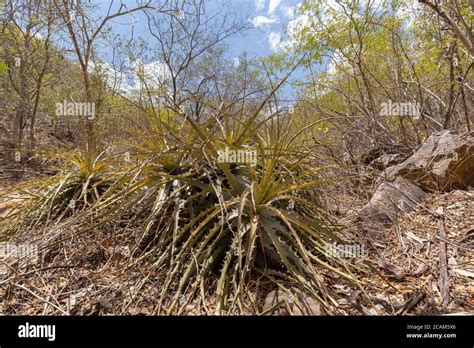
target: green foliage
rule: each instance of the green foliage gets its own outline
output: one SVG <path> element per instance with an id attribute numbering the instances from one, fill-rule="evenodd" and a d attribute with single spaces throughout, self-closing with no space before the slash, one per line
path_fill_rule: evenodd
<path id="1" fill-rule="evenodd" d="M 2 62 L 0 62 L 0 76 L 8 72 L 8 65 Z"/>
<path id="2" fill-rule="evenodd" d="M 252 115 L 231 115 L 225 107 L 219 116 L 221 127 L 204 127 L 189 119 L 176 130 L 165 123 L 159 123 L 160 127 L 149 127 L 149 123 L 131 126 L 126 137 L 116 144 L 127 152 L 121 155 L 97 158 L 91 168 L 78 152 L 67 156 L 64 170 L 54 177 L 41 180 L 29 187 L 37 191 L 0 224 L 3 238 L 44 226 L 62 226 L 56 240 L 46 243 L 42 248 L 49 248 L 75 233 L 92 233 L 97 229 L 106 229 L 117 220 L 121 223 L 113 229 L 125 235 L 133 235 L 136 242 L 132 247 L 131 262 L 153 264 L 157 270 L 166 270 L 156 313 L 182 313 L 188 304 L 197 300 L 205 304 L 210 293 L 217 297 L 217 312 L 223 314 L 242 313 L 251 282 L 261 278 L 276 284 L 289 282 L 318 301 L 331 313 L 336 303 L 317 269 L 323 268 L 356 283 L 350 264 L 339 258 L 330 257 L 327 252 L 332 241 L 341 239 L 335 234 L 332 220 L 320 207 L 320 193 L 325 184 L 324 167 L 314 167 L 311 148 L 303 136 L 311 127 L 295 128 L 291 121 L 272 122 L 257 117 L 264 103 Z M 258 163 L 226 163 L 219 159 L 219 149 L 256 151 Z M 73 210 L 70 206 L 71 199 L 78 203 Z"/>

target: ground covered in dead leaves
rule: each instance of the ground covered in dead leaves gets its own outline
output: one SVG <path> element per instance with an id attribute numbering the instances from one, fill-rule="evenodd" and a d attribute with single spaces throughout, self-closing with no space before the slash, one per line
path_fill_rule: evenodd
<path id="1" fill-rule="evenodd" d="M 409 315 L 460 313 L 474 312 L 474 191 L 458 191 L 431 194 L 426 201 L 415 210 L 403 216 L 390 228 L 369 233 L 359 228 L 348 228 L 344 233 L 348 239 L 363 246 L 365 257 L 355 262 L 360 264 L 359 277 L 363 286 L 362 291 L 335 275 L 327 274 L 328 285 L 335 295 L 339 306 L 336 312 L 341 315 Z M 166 310 L 157 306 L 157 299 L 167 295 L 160 292 L 160 283 L 165 270 L 156 269 L 151 265 L 129 264 L 130 247 L 134 242 L 133 234 L 118 235 L 113 228 L 93 234 L 75 236 L 55 248 L 42 253 L 38 260 L 20 263 L 12 259 L 0 274 L 0 312 L 5 315 L 139 315 L 166 314 Z M 255 314 L 265 312 L 265 295 L 271 290 L 264 284 L 256 281 L 247 289 L 248 296 L 246 314 Z M 215 304 L 210 294 L 209 301 L 183 305 L 179 313 L 195 315 L 215 313 Z M 40 242 L 46 238 L 54 238 L 56 232 L 38 231 L 36 235 L 24 236 L 16 242 Z M 314 314 L 324 314 L 319 308 Z"/>
<path id="2" fill-rule="evenodd" d="M 365 242 L 366 257 L 375 261 L 380 278 L 365 275 L 363 279 L 369 295 L 367 300 L 360 295 L 360 303 L 369 314 L 390 315 L 400 314 L 419 315 L 457 313 L 474 313 L 474 190 L 466 191 L 457 190 L 451 192 L 430 194 L 427 200 L 413 211 L 400 217 L 396 223 L 388 229 L 370 233 L 355 233 L 354 238 Z"/>

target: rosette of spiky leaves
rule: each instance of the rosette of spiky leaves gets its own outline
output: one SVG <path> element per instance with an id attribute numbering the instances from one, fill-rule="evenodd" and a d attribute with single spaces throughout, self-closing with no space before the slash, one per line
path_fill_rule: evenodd
<path id="1" fill-rule="evenodd" d="M 132 136 L 133 142 L 129 147 L 130 162 L 125 180 L 120 182 L 124 190 L 109 189 L 91 209 L 92 224 L 82 227 L 83 232 L 115 220 L 128 221 L 121 229 L 136 236 L 136 242 L 131 253 L 133 262 L 153 263 L 159 273 L 164 275 L 156 313 L 183 313 L 190 302 L 200 300 L 204 307 L 209 296 L 216 296 L 218 313 L 244 313 L 246 291 L 250 280 L 263 277 L 281 286 L 283 280 L 292 282 L 303 291 L 317 300 L 330 312 L 335 303 L 327 289 L 323 278 L 318 271 L 322 267 L 354 281 L 349 265 L 339 258 L 330 263 L 326 252 L 331 241 L 338 238 L 332 232 L 331 220 L 320 207 L 318 198 L 323 184 L 320 173 L 327 168 L 315 167 L 311 157 L 312 148 L 302 140 L 303 129 L 294 130 L 289 124 L 258 119 L 252 115 L 248 118 L 227 116 L 225 109 L 221 109 L 224 126 L 212 129 L 204 127 L 192 121 L 180 128 L 180 135 L 173 134 L 177 142 L 163 142 L 163 134 L 138 130 L 140 137 Z M 222 163 L 217 152 L 225 148 L 256 151 L 258 163 Z"/>
<path id="2" fill-rule="evenodd" d="M 106 159 L 103 153 L 97 156 L 92 162 L 87 160 L 81 151 L 64 152 L 55 154 L 55 158 L 61 158 L 63 162 L 63 168 L 59 173 L 53 176 L 48 176 L 28 182 L 17 187 L 4 194 L 5 198 L 9 196 L 17 202 L 16 207 L 0 220 L 0 238 L 4 239 L 16 234 L 33 230 L 42 225 L 51 227 L 75 213 L 81 212 L 92 205 L 113 183 L 113 176 L 109 174 L 110 167 L 116 161 L 112 159 Z"/>

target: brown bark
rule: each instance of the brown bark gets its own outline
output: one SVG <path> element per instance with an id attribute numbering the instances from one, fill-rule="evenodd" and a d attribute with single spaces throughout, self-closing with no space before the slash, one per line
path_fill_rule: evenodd
<path id="1" fill-rule="evenodd" d="M 429 7 L 434 11 L 451 27 L 454 32 L 456 36 L 463 44 L 467 48 L 470 55 L 474 56 L 474 42 L 466 35 L 452 18 L 447 14 L 445 10 L 440 7 L 439 5 L 428 0 L 419 0 L 420 3 L 425 5 Z M 471 6 L 473 6 L 474 11 L 474 0 L 471 0 Z"/>

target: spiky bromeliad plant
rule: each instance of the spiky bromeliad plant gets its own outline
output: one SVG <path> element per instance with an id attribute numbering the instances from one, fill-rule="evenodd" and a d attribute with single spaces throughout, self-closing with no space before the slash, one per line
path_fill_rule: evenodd
<path id="1" fill-rule="evenodd" d="M 84 210 L 95 202 L 113 183 L 113 176 L 106 174 L 115 160 L 104 159 L 104 153 L 99 154 L 93 162 L 88 161 L 81 151 L 73 151 L 54 155 L 62 158 L 64 162 L 64 168 L 56 175 L 35 180 L 14 188 L 14 191 L 21 192 L 21 195 L 15 197 L 20 203 L 0 221 L 0 239 L 5 239 L 13 235 L 34 230 L 42 226 L 55 224 L 73 214 Z M 9 192 L 4 195 L 8 196 Z"/>
<path id="2" fill-rule="evenodd" d="M 27 205 L 11 214 L 5 225 L 9 234 L 43 220 L 64 219 L 68 203 L 73 197 L 83 201 L 80 232 L 84 233 L 105 227 L 109 221 L 121 220 L 120 232 L 134 234 L 136 242 L 132 249 L 131 258 L 134 264 L 154 264 L 158 273 L 163 274 L 162 284 L 155 313 L 184 313 L 187 304 L 197 300 L 205 306 L 210 296 L 217 298 L 216 309 L 220 314 L 243 313 L 249 284 L 254 279 L 265 279 L 284 289 L 288 283 L 316 299 L 331 313 L 335 303 L 319 271 L 323 268 L 354 281 L 349 265 L 337 258 L 330 260 L 326 253 L 328 245 L 338 236 L 333 235 L 330 220 L 320 208 L 318 198 L 323 182 L 320 172 L 325 168 L 314 168 L 310 148 L 304 139 L 305 128 L 295 130 L 288 124 L 258 117 L 267 99 L 249 116 L 231 116 L 228 108 L 221 108 L 215 119 L 215 127 L 203 127 L 184 115 L 185 124 L 170 126 L 162 125 L 152 132 L 141 131 L 125 141 L 131 157 L 131 163 L 123 163 L 112 170 L 105 164 L 84 172 L 80 166 L 43 184 Z M 256 163 L 225 163 L 218 154 L 225 149 L 255 151 L 257 159 Z"/>
<path id="3" fill-rule="evenodd" d="M 135 141 L 128 147 L 134 166 L 128 167 L 120 182 L 126 189 L 109 189 L 90 209 L 92 223 L 83 227 L 84 232 L 118 219 L 129 222 L 121 228 L 137 237 L 131 253 L 134 263 L 151 263 L 164 274 L 155 313 L 184 313 L 187 304 L 198 299 L 204 304 L 209 296 L 217 296 L 217 313 L 243 313 L 250 279 L 264 278 L 285 289 L 282 280 L 291 280 L 293 285 L 319 301 L 330 313 L 335 303 L 318 271 L 322 267 L 354 281 L 349 265 L 340 259 L 328 260 L 326 252 L 331 241 L 339 238 L 333 234 L 330 219 L 319 206 L 319 193 L 324 182 L 319 173 L 326 168 L 313 168 L 311 149 L 303 139 L 304 129 L 294 130 L 289 125 L 257 118 L 260 109 L 248 117 L 232 117 L 221 109 L 223 116 L 215 121 L 223 123 L 218 127 L 205 128 L 189 119 L 172 137 L 177 142 L 164 141 L 163 133 L 171 129 L 163 126 L 158 133 L 141 130 L 134 136 L 127 138 Z M 257 163 L 224 163 L 220 155 L 225 149 L 255 151 Z"/>

